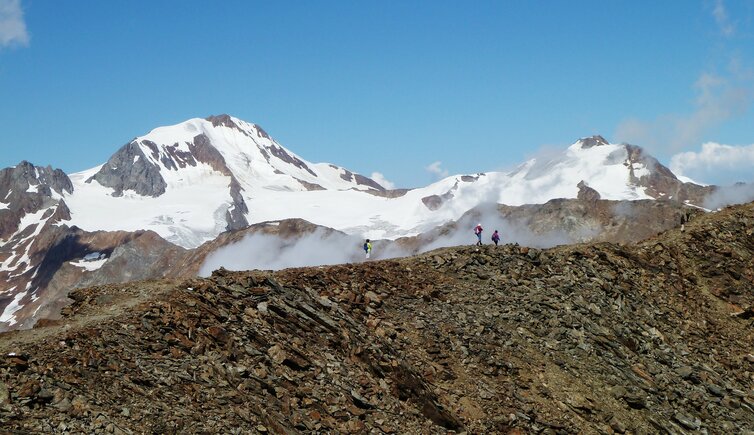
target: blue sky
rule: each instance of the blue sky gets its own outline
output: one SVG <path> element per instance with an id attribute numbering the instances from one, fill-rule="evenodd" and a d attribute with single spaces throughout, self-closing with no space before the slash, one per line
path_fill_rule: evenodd
<path id="1" fill-rule="evenodd" d="M 310 161 L 328 161 L 368 175 L 378 171 L 401 188 L 424 185 L 444 173 L 468 173 L 507 169 L 545 150 L 563 148 L 579 137 L 600 133 L 613 142 L 628 141 L 644 147 L 672 168 L 708 183 L 754 180 L 754 0 L 517 2 L 397 1 L 128 1 L 0 0 L 0 168 L 12 165 L 23 159 L 73 172 L 101 164 L 122 145 L 156 127 L 224 112 L 263 126 L 280 143 Z M 724 145 L 702 149 L 706 141 Z"/>

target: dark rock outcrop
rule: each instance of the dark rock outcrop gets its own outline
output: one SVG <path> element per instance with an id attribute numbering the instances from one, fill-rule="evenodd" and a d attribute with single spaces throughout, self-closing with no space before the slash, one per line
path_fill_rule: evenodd
<path id="1" fill-rule="evenodd" d="M 579 191 L 577 195 L 577 199 L 584 201 L 596 201 L 602 198 L 599 193 L 594 189 L 590 187 L 582 180 L 577 185 Z"/>
<path id="2" fill-rule="evenodd" d="M 226 213 L 227 231 L 237 230 L 249 226 L 246 217 L 249 211 L 245 201 L 241 193 L 242 189 L 235 177 L 231 175 L 230 193 L 233 201 L 232 205 Z"/>
<path id="3" fill-rule="evenodd" d="M 16 244 L 0 247 L 0 260 L 12 251 L 24 250 L 31 263 L 17 267 L 13 263 L 11 272 L 0 272 L 0 291 L 16 288 L 14 292 L 5 294 L 0 303 L 0 313 L 18 293 L 26 292 L 26 296 L 19 301 L 22 308 L 16 312 L 12 326 L 0 324 L 0 330 L 31 328 L 39 318 L 57 318 L 60 308 L 68 302 L 67 295 L 72 289 L 96 284 L 126 282 L 132 280 L 164 277 L 177 260 L 185 255 L 185 250 L 168 242 L 152 231 L 123 232 L 87 232 L 75 227 L 45 224 L 39 235 L 27 244 Z M 80 264 L 87 264 L 83 259 L 93 252 L 108 260 L 105 265 L 95 270 L 89 271 Z M 16 275 L 18 269 L 29 269 L 24 274 Z M 13 280 L 7 279 L 9 274 L 14 274 Z M 79 266 L 68 264 L 77 261 Z"/>
<path id="4" fill-rule="evenodd" d="M 293 156 L 288 153 L 281 147 L 274 144 L 266 148 L 273 156 L 284 162 L 306 171 L 313 176 L 317 176 L 303 161 Z"/>
<path id="5" fill-rule="evenodd" d="M 223 126 L 235 129 L 240 131 L 241 130 L 238 125 L 234 122 L 230 116 L 226 114 L 219 115 L 212 115 L 206 118 L 207 121 L 211 122 L 214 127 Z"/>
<path id="6" fill-rule="evenodd" d="M 714 191 L 714 186 L 701 186 L 691 183 L 685 183 L 679 180 L 672 172 L 653 157 L 649 155 L 640 147 L 626 144 L 625 146 L 628 156 L 626 164 L 629 168 L 632 183 L 644 187 L 645 193 L 654 198 L 661 198 L 681 202 L 689 202 L 696 205 L 703 206 L 705 197 Z M 649 170 L 649 175 L 635 176 L 633 167 L 636 162 Z"/>
<path id="7" fill-rule="evenodd" d="M 67 175 L 61 169 L 54 169 L 50 166 L 44 167 L 36 166 L 27 161 L 22 161 L 16 166 L 0 170 L 0 200 L 4 205 L 0 212 L 0 239 L 6 239 L 18 230 L 19 221 L 24 215 L 55 206 L 62 201 L 53 197 L 53 193 L 61 195 L 73 193 L 73 186 Z M 58 215 L 58 219 L 68 219 L 67 207 L 63 207 Z"/>
<path id="8" fill-rule="evenodd" d="M 131 190 L 140 195 L 154 197 L 160 196 L 165 192 L 167 185 L 160 173 L 160 168 L 146 158 L 136 141 L 132 141 L 119 149 L 102 167 L 97 173 L 87 180 L 88 183 L 95 180 L 101 185 L 114 189 L 113 196 L 121 196 L 125 190 Z M 157 145 L 151 142 L 145 141 L 145 145 L 149 147 L 154 158 L 161 157 Z"/>
<path id="9" fill-rule="evenodd" d="M 581 142 L 581 147 L 585 149 L 594 147 L 599 146 L 607 145 L 610 143 L 606 139 L 599 135 L 595 135 L 590 137 L 579 139 L 580 144 Z"/>
<path id="10" fill-rule="evenodd" d="M 421 198 L 423 204 L 430 210 L 434 211 L 438 209 L 443 205 L 445 201 L 450 199 L 454 196 L 451 192 L 447 192 L 442 195 L 432 195 Z"/>

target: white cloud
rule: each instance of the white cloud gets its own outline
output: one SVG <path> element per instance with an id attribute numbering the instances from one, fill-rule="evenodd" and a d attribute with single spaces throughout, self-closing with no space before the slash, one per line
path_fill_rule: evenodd
<path id="1" fill-rule="evenodd" d="M 361 248 L 362 239 L 341 233 L 318 228 L 315 232 L 302 235 L 298 238 L 288 238 L 260 233 L 251 234 L 246 236 L 239 242 L 221 247 L 207 256 L 200 270 L 200 276 L 208 276 L 214 270 L 222 266 L 230 270 L 249 270 L 253 269 L 276 270 L 292 267 L 312 266 L 353 262 L 361 260 L 363 255 Z"/>
<path id="2" fill-rule="evenodd" d="M 720 187 L 711 194 L 706 197 L 704 201 L 704 207 L 712 210 L 721 208 L 728 205 L 738 204 L 742 204 L 754 201 L 754 184 L 736 184 L 736 185 Z"/>
<path id="3" fill-rule="evenodd" d="M 392 181 L 387 180 L 383 174 L 379 172 L 373 172 L 370 177 L 372 179 L 386 189 L 390 190 L 395 189 L 395 185 Z"/>
<path id="4" fill-rule="evenodd" d="M 23 12 L 21 8 L 20 0 L 0 0 L 0 47 L 12 46 L 17 45 L 26 47 L 29 43 L 29 36 L 23 16 Z"/>
<path id="5" fill-rule="evenodd" d="M 427 171 L 439 178 L 446 178 L 450 173 L 446 170 L 441 168 L 442 162 L 440 161 L 436 161 L 425 167 Z"/>
<path id="6" fill-rule="evenodd" d="M 693 112 L 686 114 L 667 114 L 659 116 L 654 120 L 646 121 L 634 118 L 622 121 L 617 127 L 615 136 L 618 141 L 631 143 L 655 149 L 675 151 L 701 142 L 705 134 L 727 121 L 745 112 L 751 105 L 753 95 L 749 78 L 740 73 L 738 64 L 734 58 L 731 63 L 731 74 L 724 76 L 708 73 L 702 73 L 693 86 L 696 93 Z"/>
<path id="7" fill-rule="evenodd" d="M 722 184 L 740 181 L 749 182 L 754 181 L 754 144 L 746 146 L 738 146 L 726 145 L 713 142 L 707 142 L 702 145 L 700 151 L 689 151 L 676 154 L 671 158 L 670 169 L 677 175 L 684 176 L 699 180 L 712 182 L 714 184 Z"/>
<path id="8" fill-rule="evenodd" d="M 724 4 L 723 0 L 716 0 L 714 6 L 712 13 L 714 17 L 720 31 L 722 35 L 728 37 L 732 36 L 735 32 L 735 27 L 730 20 L 727 10 Z"/>

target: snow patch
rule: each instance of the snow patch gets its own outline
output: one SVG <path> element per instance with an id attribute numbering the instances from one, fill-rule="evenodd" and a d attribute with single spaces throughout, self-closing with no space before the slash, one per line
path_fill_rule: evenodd
<path id="1" fill-rule="evenodd" d="M 31 284 L 27 284 L 27 291 L 17 293 L 13 300 L 6 306 L 4 310 L 0 316 L 0 323 L 8 322 L 10 327 L 16 323 L 15 317 L 15 313 L 24 307 L 20 302 L 28 293 L 28 290 Z"/>
<path id="2" fill-rule="evenodd" d="M 72 261 L 68 263 L 74 266 L 79 267 L 88 271 L 92 271 L 97 270 L 103 266 L 109 259 L 105 257 L 106 258 L 102 258 L 95 260 L 87 260 L 85 256 L 85 258 L 77 261 Z"/>

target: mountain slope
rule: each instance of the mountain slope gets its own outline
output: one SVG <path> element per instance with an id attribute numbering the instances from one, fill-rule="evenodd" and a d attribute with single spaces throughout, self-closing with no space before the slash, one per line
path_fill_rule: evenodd
<path id="1" fill-rule="evenodd" d="M 542 250 L 513 246 L 448 248 L 401 260 L 280 271 L 276 273 L 217 271 L 211 278 L 96 287 L 76 291 L 63 323 L 0 336 L 0 392 L 0 417 L 8 430 L 48 432 L 65 429 L 76 432 L 208 432 L 293 433 L 297 432 L 386 433 L 744 433 L 754 427 L 754 356 L 751 305 L 754 300 L 754 241 L 751 237 L 754 203 L 700 216 L 681 231 L 677 228 L 634 247 L 609 244 L 575 245 Z"/>

